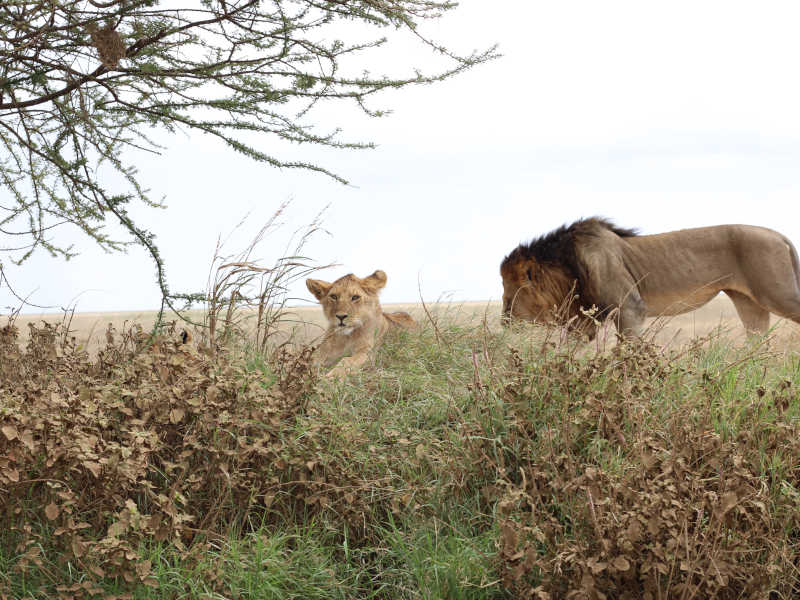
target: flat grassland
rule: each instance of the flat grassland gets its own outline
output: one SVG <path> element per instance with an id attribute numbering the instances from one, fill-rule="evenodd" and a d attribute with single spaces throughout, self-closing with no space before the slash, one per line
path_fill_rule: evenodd
<path id="1" fill-rule="evenodd" d="M 654 335 L 656 343 L 673 346 L 682 344 L 720 328 L 734 340 L 744 339 L 741 323 L 729 298 L 721 295 L 697 310 L 682 315 L 660 319 L 649 319 L 648 326 Z M 152 328 L 156 315 L 155 311 L 130 311 L 126 312 L 99 312 L 75 313 L 69 321 L 69 328 L 77 342 L 93 353 L 105 343 L 105 332 L 110 323 L 117 331 L 138 322 L 146 331 Z M 420 322 L 427 321 L 426 310 L 433 317 L 465 325 L 479 323 L 485 318 L 490 328 L 495 329 L 499 326 L 500 302 L 469 302 L 435 303 L 424 305 L 418 303 L 388 304 L 384 305 L 385 312 L 406 311 Z M 299 342 L 311 342 L 324 331 L 325 321 L 318 305 L 287 308 L 287 319 L 281 325 L 282 330 Z M 771 324 L 779 324 L 774 333 L 778 346 L 785 348 L 800 347 L 800 326 L 777 318 L 773 314 Z M 46 322 L 55 324 L 65 322 L 62 314 L 26 314 L 18 316 L 16 323 L 23 339 L 28 329 L 27 324 Z M 193 320 L 202 321 L 202 311 L 191 311 L 187 314 Z M 167 315 L 166 320 L 173 318 Z"/>

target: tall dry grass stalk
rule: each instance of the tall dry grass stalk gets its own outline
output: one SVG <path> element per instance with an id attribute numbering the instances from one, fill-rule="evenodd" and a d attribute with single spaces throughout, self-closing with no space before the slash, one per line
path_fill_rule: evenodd
<path id="1" fill-rule="evenodd" d="M 304 256 L 304 250 L 311 237 L 323 230 L 321 222 L 324 209 L 305 226 L 295 231 L 289 238 L 279 258 L 270 266 L 262 266 L 256 257 L 264 242 L 284 225 L 280 220 L 289 205 L 288 201 L 282 203 L 242 251 L 229 254 L 225 252 L 225 241 L 218 239 L 208 276 L 207 291 L 204 299 L 205 313 L 199 340 L 207 345 L 213 352 L 234 342 L 245 342 L 245 346 L 260 352 L 266 352 L 284 323 L 291 320 L 285 305 L 292 299 L 289 294 L 292 285 L 315 271 L 330 267 L 330 264 L 314 265 L 309 257 Z M 242 228 L 247 220 L 247 216 L 234 229 L 232 233 Z"/>

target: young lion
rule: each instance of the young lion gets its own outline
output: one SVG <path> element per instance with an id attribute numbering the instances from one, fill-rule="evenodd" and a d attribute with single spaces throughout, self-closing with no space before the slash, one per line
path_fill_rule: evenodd
<path id="1" fill-rule="evenodd" d="M 418 326 L 412 317 L 405 312 L 383 313 L 378 298 L 379 291 L 386 285 L 387 277 L 383 271 L 377 270 L 363 280 L 349 273 L 332 283 L 308 278 L 305 285 L 321 304 L 329 326 L 317 351 L 317 361 L 328 367 L 344 356 L 337 366 L 327 372 L 327 377 L 339 377 L 362 365 L 368 358 L 369 354 L 381 340 L 388 329 L 395 327 L 413 329 Z"/>

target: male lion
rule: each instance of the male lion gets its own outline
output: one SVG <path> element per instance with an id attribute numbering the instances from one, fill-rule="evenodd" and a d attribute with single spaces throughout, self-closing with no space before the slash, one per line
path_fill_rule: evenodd
<path id="1" fill-rule="evenodd" d="M 317 351 L 317 361 L 328 367 L 344 356 L 337 366 L 327 373 L 327 377 L 338 377 L 362 365 L 368 358 L 370 352 L 380 341 L 388 329 L 395 327 L 414 329 L 418 325 L 411 316 L 404 312 L 383 313 L 378 298 L 379 291 L 386 285 L 387 277 L 383 271 L 377 270 L 363 280 L 349 273 L 332 283 L 308 278 L 305 285 L 321 304 L 329 326 Z"/>
<path id="2" fill-rule="evenodd" d="M 614 319 L 618 332 L 627 335 L 639 335 L 645 317 L 682 314 L 702 306 L 722 291 L 730 297 L 748 334 L 760 334 L 768 329 L 770 312 L 800 323 L 800 264 L 796 250 L 786 237 L 770 229 L 744 225 L 725 225 L 682 230 L 654 235 L 639 235 L 633 230 L 620 228 L 600 217 L 579 220 L 516 248 L 503 260 L 500 271 L 503 282 L 503 316 L 531 320 L 571 322 L 586 328 L 590 321 L 579 311 L 583 307 L 597 306 L 600 315 L 606 315 L 617 309 Z"/>

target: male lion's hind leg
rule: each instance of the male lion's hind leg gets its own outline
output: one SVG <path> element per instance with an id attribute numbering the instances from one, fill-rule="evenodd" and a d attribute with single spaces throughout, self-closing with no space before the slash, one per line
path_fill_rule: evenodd
<path id="1" fill-rule="evenodd" d="M 723 290 L 732 301 L 748 336 L 762 335 L 769 329 L 770 312 L 742 293 L 731 290 Z"/>
<path id="2" fill-rule="evenodd" d="M 800 290 L 797 285 L 792 285 L 790 289 L 776 289 L 770 290 L 766 295 L 762 304 L 773 313 L 780 317 L 792 320 L 796 323 L 800 324 Z"/>

